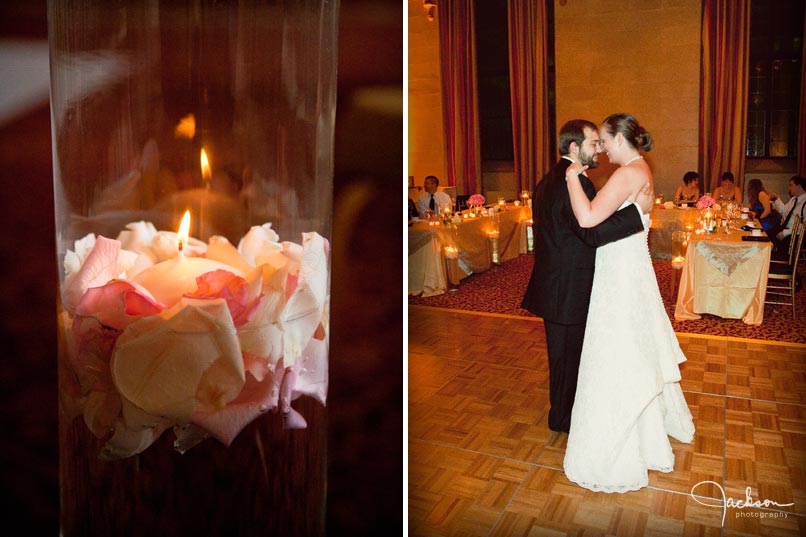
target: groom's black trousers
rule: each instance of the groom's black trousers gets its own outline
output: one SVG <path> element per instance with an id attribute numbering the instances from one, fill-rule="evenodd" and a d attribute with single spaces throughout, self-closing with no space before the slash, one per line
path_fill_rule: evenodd
<path id="1" fill-rule="evenodd" d="M 548 351 L 550 382 L 550 395 L 549 428 L 554 431 L 568 432 L 570 428 L 571 414 L 575 396 L 580 359 L 585 330 L 585 322 L 578 324 L 559 324 L 544 319 Z"/>

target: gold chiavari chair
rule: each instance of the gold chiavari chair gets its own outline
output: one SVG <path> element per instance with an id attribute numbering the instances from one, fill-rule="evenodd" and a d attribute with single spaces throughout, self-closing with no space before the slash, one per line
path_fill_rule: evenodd
<path id="1" fill-rule="evenodd" d="M 790 243 L 792 247 L 790 254 L 790 263 L 785 267 L 777 268 L 781 273 L 776 274 L 771 272 L 768 276 L 767 294 L 766 303 L 773 304 L 791 306 L 794 320 L 796 317 L 795 298 L 798 260 L 800 255 L 803 244 L 804 235 L 806 235 L 806 221 L 797 222 L 797 227 L 793 226 L 793 232 Z M 774 268 L 771 261 L 771 269 Z"/>

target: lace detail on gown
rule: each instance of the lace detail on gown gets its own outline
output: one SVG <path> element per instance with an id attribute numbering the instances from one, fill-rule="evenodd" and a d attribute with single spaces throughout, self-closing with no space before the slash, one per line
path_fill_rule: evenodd
<path id="1" fill-rule="evenodd" d="M 678 364 L 685 360 L 664 308 L 648 249 L 649 215 L 644 215 L 644 232 L 598 248 L 591 298 L 580 364 L 578 382 L 564 464 L 565 473 L 569 480 L 593 491 L 622 492 L 637 490 L 648 484 L 648 469 L 671 473 L 674 466 L 674 457 L 668 435 L 689 444 L 694 436 L 693 420 L 679 384 L 680 376 Z"/>

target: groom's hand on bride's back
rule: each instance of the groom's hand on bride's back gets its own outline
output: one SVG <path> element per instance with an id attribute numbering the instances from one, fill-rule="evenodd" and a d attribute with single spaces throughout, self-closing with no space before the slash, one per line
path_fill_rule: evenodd
<path id="1" fill-rule="evenodd" d="M 647 213 L 651 212 L 653 206 L 654 200 L 653 192 L 651 186 L 651 185 L 648 181 L 639 193 L 636 198 L 635 203 L 640 206 L 643 213 Z"/>

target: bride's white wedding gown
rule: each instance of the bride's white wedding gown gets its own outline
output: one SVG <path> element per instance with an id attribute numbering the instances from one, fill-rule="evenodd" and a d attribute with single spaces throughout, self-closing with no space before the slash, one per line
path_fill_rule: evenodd
<path id="1" fill-rule="evenodd" d="M 649 215 L 643 215 L 644 232 L 597 248 L 594 278 L 579 371 L 578 382 L 564 464 L 564 469 L 568 479 L 588 489 L 607 492 L 623 492 L 640 489 L 648 484 L 648 470 L 671 472 L 674 466 L 674 457 L 667 434 L 684 443 L 691 443 L 694 433 L 693 421 L 679 384 L 680 376 L 678 364 L 686 360 L 680 348 L 663 305 L 648 248 Z"/>

